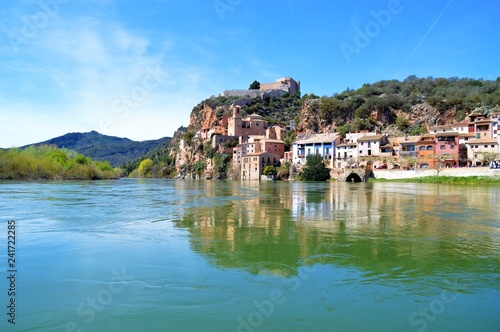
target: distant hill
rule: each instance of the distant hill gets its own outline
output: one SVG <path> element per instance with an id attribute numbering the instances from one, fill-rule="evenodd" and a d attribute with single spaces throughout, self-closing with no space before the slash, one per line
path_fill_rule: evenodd
<path id="1" fill-rule="evenodd" d="M 27 145 L 29 146 L 50 145 L 54 145 L 60 148 L 64 148 L 78 152 L 90 157 L 95 160 L 105 161 L 109 161 L 114 168 L 136 159 L 146 154 L 159 146 L 169 142 L 170 138 L 166 137 L 155 140 L 151 140 L 139 142 L 125 138 L 103 135 L 95 131 L 84 133 L 69 133 L 43 142 Z"/>

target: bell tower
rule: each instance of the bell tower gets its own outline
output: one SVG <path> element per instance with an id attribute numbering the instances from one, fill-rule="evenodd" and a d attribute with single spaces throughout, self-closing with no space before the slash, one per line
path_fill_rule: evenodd
<path id="1" fill-rule="evenodd" d="M 240 106 L 237 106 L 233 107 L 233 112 L 232 117 L 228 123 L 228 135 L 231 136 L 241 136 L 242 134 L 242 121 L 241 108 Z"/>

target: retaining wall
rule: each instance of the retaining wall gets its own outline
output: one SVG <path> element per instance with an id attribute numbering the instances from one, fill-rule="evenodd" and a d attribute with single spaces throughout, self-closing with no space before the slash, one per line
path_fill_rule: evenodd
<path id="1" fill-rule="evenodd" d="M 423 177 L 432 176 L 438 176 L 438 171 L 435 169 L 428 169 L 406 170 L 377 170 L 373 169 L 373 174 L 375 178 L 381 178 L 390 180 L 393 179 L 403 179 Z M 491 169 L 487 167 L 477 167 L 475 168 L 458 168 L 442 169 L 439 173 L 439 176 L 461 177 L 476 176 L 500 176 L 500 169 Z"/>

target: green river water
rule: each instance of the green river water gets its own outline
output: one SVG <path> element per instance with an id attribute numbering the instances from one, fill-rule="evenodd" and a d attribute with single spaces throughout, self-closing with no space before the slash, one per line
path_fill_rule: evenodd
<path id="1" fill-rule="evenodd" d="M 429 184 L 374 183 L 235 182 L 194 180 L 148 180 L 122 179 L 117 181 L 17 182 L 0 182 L 0 283 L 1 331 L 415 331 L 500 331 L 500 188 L 489 186 L 456 186 Z M 15 244 L 8 250 L 9 224 L 15 233 Z"/>

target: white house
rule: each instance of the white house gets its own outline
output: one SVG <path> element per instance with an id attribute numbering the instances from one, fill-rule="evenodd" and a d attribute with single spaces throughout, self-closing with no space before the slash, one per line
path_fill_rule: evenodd
<path id="1" fill-rule="evenodd" d="M 482 139 L 471 139 L 466 143 L 467 149 L 467 158 L 471 165 L 472 166 L 478 166 L 487 165 L 487 161 L 485 157 L 489 154 L 498 157 L 494 159 L 499 159 L 498 156 L 500 152 L 498 139 L 484 138 Z"/>
<path id="2" fill-rule="evenodd" d="M 365 136 L 358 138 L 357 141 L 358 157 L 380 156 L 380 147 L 388 143 L 389 141 L 386 135 L 365 135 Z"/>
<path id="3" fill-rule="evenodd" d="M 296 141 L 293 145 L 293 162 L 297 164 L 305 165 L 307 156 L 313 154 L 317 154 L 322 155 L 324 159 L 329 161 L 331 169 L 334 165 L 332 165 L 332 160 L 334 160 L 336 153 L 336 149 L 341 139 L 341 135 L 334 133 L 329 133 L 327 134 L 316 134 L 306 139 Z"/>

